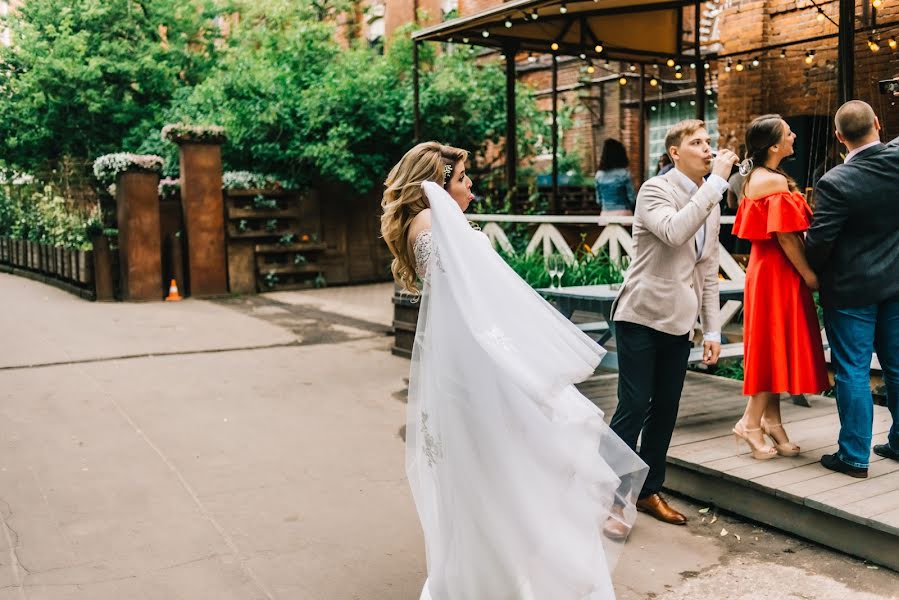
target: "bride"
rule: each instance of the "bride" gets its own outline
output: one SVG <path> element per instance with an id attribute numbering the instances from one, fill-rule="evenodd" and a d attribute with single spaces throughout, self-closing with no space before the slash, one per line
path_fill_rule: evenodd
<path id="1" fill-rule="evenodd" d="M 591 376 L 605 351 L 557 312 L 511 270 L 491 246 L 486 236 L 471 227 L 463 213 L 473 198 L 465 169 L 466 151 L 429 141 L 412 148 L 388 174 L 382 203 L 381 232 L 395 259 L 391 267 L 395 280 L 408 291 L 422 295 L 412 360 L 406 434 L 406 469 L 424 534 L 428 573 L 421 600 L 603 600 L 615 598 L 610 572 L 636 515 L 634 504 L 646 473 L 645 464 L 604 424 L 603 413 L 572 385 Z M 619 524 L 605 530 L 624 534 L 602 535 L 607 520 Z"/>

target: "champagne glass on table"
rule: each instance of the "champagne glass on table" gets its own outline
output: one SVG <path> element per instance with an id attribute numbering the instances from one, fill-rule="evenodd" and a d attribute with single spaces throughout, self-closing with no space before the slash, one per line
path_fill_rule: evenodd
<path id="1" fill-rule="evenodd" d="M 560 255 L 556 254 L 551 254 L 546 257 L 546 268 L 551 280 L 550 285 L 550 289 L 559 289 L 561 286 L 561 277 L 564 273 L 564 261 Z M 555 285 L 556 277 L 559 277 L 559 285 Z"/>

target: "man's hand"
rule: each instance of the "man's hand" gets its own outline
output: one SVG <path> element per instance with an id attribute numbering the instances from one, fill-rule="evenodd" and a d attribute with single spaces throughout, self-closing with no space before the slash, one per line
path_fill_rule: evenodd
<path id="1" fill-rule="evenodd" d="M 711 169 L 711 173 L 718 176 L 727 181 L 730 176 L 733 165 L 738 162 L 738 158 L 736 154 L 730 150 L 726 149 L 721 149 L 715 158 L 712 159 Z"/>
<path id="2" fill-rule="evenodd" d="M 713 365 L 717 364 L 721 349 L 721 345 L 719 342 L 709 341 L 704 341 L 703 346 L 703 363 L 707 365 Z"/>

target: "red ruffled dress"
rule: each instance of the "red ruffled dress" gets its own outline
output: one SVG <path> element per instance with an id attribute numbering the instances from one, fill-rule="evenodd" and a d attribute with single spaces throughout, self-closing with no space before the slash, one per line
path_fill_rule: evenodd
<path id="1" fill-rule="evenodd" d="M 744 395 L 751 395 L 763 392 L 818 393 L 829 387 L 818 320 L 811 292 L 782 249 L 774 233 L 805 232 L 810 224 L 811 211 L 803 196 L 797 192 L 781 192 L 757 198 L 744 198 L 740 204 L 733 228 L 734 234 L 743 239 L 751 240 L 752 246 L 745 282 L 744 303 Z"/>

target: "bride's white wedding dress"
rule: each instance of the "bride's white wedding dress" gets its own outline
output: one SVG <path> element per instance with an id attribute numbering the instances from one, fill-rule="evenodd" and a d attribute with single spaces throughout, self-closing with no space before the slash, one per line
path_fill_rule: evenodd
<path id="1" fill-rule="evenodd" d="M 406 469 L 424 533 L 429 578 L 420 597 L 424 600 L 604 600 L 615 598 L 610 574 L 621 545 L 602 536 L 603 525 L 610 514 L 632 525 L 636 513 L 634 504 L 647 470 L 644 464 L 605 424 L 602 412 L 572 385 L 591 376 L 605 351 L 563 317 L 509 268 L 482 233 L 471 228 L 459 207 L 438 184 L 423 184 L 432 212 L 432 227 L 413 242 L 418 270 L 424 284 L 412 361 L 406 435 Z"/>

